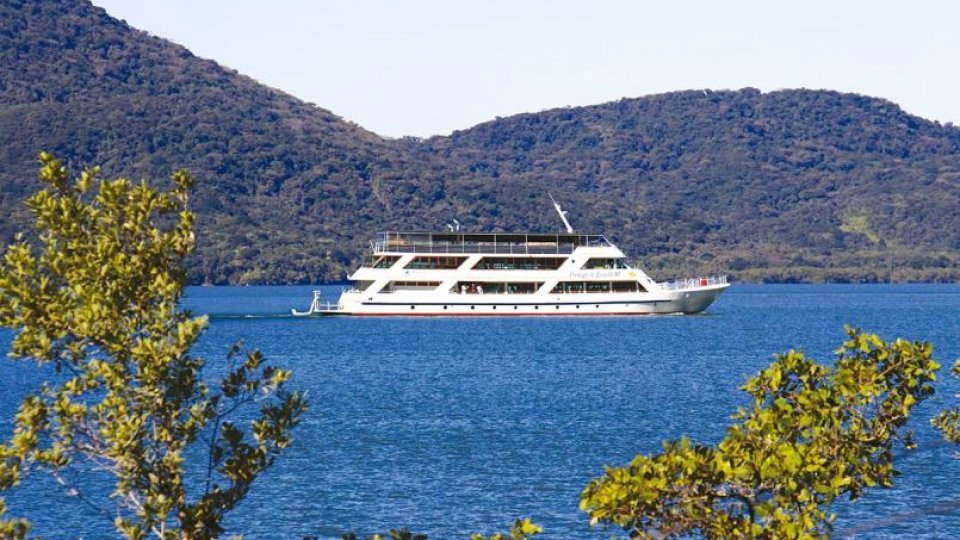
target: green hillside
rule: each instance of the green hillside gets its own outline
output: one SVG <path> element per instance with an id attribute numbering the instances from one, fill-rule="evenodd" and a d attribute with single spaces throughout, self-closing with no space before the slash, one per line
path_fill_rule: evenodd
<path id="1" fill-rule="evenodd" d="M 545 194 L 548 190 L 565 203 L 578 230 L 606 233 L 659 277 L 724 270 L 745 280 L 952 280 L 960 277 L 960 218 L 955 211 L 960 193 L 960 130 L 911 116 L 885 100 L 827 91 L 793 90 L 763 94 L 752 89 L 720 92 L 690 91 L 514 116 L 428 140 L 383 138 L 324 110 L 194 55 L 184 48 L 132 28 L 84 0 L 6 1 L 0 5 L 0 213 L 0 240 L 8 242 L 27 222 L 22 199 L 35 188 L 36 155 L 42 148 L 65 158 L 73 168 L 100 163 L 107 175 L 165 179 L 174 168 L 187 167 L 200 181 L 192 204 L 199 217 L 199 246 L 191 268 L 196 283 L 294 283 L 341 280 L 362 255 L 374 231 L 388 229 L 439 229 L 455 218 L 472 230 L 558 230 L 559 224 Z"/>
<path id="2" fill-rule="evenodd" d="M 746 89 L 738 91 L 687 91 L 579 108 L 568 108 L 506 118 L 426 142 L 429 152 L 491 178 L 535 181 L 601 196 L 604 201 L 623 201 L 624 242 L 668 266 L 726 268 L 742 278 L 758 280 L 881 280 L 932 280 L 956 278 L 960 232 L 957 213 L 960 191 L 960 130 L 908 115 L 893 103 L 869 97 L 826 91 L 792 90 L 767 93 Z M 611 226 L 612 215 L 581 207 L 572 210 L 575 222 Z"/>

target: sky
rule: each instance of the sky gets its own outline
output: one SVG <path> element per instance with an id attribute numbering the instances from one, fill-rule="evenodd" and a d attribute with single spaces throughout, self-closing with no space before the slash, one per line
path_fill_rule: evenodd
<path id="1" fill-rule="evenodd" d="M 788 88 L 830 89 L 885 98 L 924 118 L 960 124 L 960 1 L 766 0 L 729 1 L 521 0 L 202 0 L 92 0 L 111 15 L 269 85 L 324 108 L 381 135 L 390 137 L 443 135 L 500 117 L 566 106 L 578 106 L 685 89 L 735 89 L 751 86 L 766 91 Z"/>

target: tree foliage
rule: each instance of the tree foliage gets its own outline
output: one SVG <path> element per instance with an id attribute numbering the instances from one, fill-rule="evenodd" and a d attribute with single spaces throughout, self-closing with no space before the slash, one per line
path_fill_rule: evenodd
<path id="1" fill-rule="evenodd" d="M 391 529 L 386 535 L 376 534 L 370 536 L 368 540 L 427 540 L 427 535 L 413 532 L 406 528 L 402 529 Z M 358 540 L 357 534 L 349 533 L 342 536 L 342 540 Z M 316 540 L 312 536 L 304 539 L 305 540 Z"/>
<path id="2" fill-rule="evenodd" d="M 530 518 L 525 518 L 516 520 L 507 533 L 498 532 L 489 536 L 485 536 L 481 534 L 476 534 L 472 535 L 471 540 L 526 540 L 541 533 L 543 528 L 531 522 Z"/>
<path id="3" fill-rule="evenodd" d="M 0 490 L 19 484 L 30 472 L 47 471 L 64 481 L 64 469 L 105 470 L 115 476 L 116 529 L 128 538 L 193 539 L 214 538 L 223 531 L 221 520 L 245 495 L 253 482 L 289 443 L 291 430 L 306 407 L 302 394 L 284 388 L 290 372 L 265 364 L 258 350 L 242 354 L 238 345 L 231 352 L 231 364 L 221 381 L 211 384 L 203 374 L 204 361 L 189 354 L 208 321 L 177 309 L 186 279 L 184 261 L 194 248 L 193 217 L 187 206 L 191 178 L 183 171 L 173 174 L 173 190 L 165 192 L 123 179 L 99 180 L 97 169 L 85 171 L 73 182 L 61 162 L 43 153 L 40 177 L 46 186 L 27 201 L 39 231 L 38 246 L 22 240 L 8 247 L 0 267 L 0 325 L 14 329 L 11 357 L 36 362 L 39 368 L 52 366 L 58 375 L 24 400 L 16 415 L 13 437 L 0 446 Z M 28 525 L 24 520 L 6 519 L 0 532 L 13 538 L 25 536 Z M 247 433 L 230 415 L 240 407 L 258 407 Z M 208 462 L 188 464 L 186 451 L 196 442 L 209 450 Z M 202 482 L 187 483 L 187 467 L 205 472 Z"/>
<path id="4" fill-rule="evenodd" d="M 524 518 L 515 520 L 508 532 L 498 532 L 488 536 L 478 533 L 472 535 L 470 540 L 528 540 L 534 536 L 538 535 L 542 532 L 542 528 L 538 525 L 534 524 L 529 518 Z M 386 535 L 376 534 L 369 537 L 368 540 L 428 540 L 427 534 L 414 533 L 405 528 L 403 529 L 392 529 Z M 341 537 L 345 540 L 358 540 L 358 537 L 353 533 L 349 533 Z"/>
<path id="5" fill-rule="evenodd" d="M 941 431 L 944 435 L 945 439 L 955 444 L 960 444 L 960 406 L 954 406 L 939 413 L 932 421 L 934 427 Z M 952 373 L 954 377 L 960 378 L 960 360 L 957 360 L 952 367 Z M 960 397 L 959 393 L 956 397 Z"/>
<path id="6" fill-rule="evenodd" d="M 582 495 L 581 505 L 594 523 L 614 524 L 625 529 L 635 538 L 678 538 L 695 533 L 710 539 L 740 538 L 789 539 L 827 538 L 832 520 L 826 506 L 842 495 L 856 500 L 867 487 L 889 487 L 897 473 L 893 466 L 893 447 L 898 441 L 911 446 L 910 434 L 902 429 L 915 405 L 933 393 L 932 384 L 938 365 L 933 359 L 930 343 L 900 340 L 885 342 L 874 335 L 847 328 L 849 338 L 838 351 L 834 368 L 820 365 L 795 350 L 776 357 L 774 362 L 742 387 L 753 398 L 751 407 L 739 410 L 725 436 L 716 446 L 694 444 L 686 439 L 665 443 L 663 452 L 652 456 L 637 455 L 628 466 L 608 468 L 604 476 L 589 483 Z"/>

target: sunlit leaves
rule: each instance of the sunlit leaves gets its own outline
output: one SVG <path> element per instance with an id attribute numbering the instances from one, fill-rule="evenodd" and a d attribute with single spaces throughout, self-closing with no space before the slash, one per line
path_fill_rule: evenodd
<path id="1" fill-rule="evenodd" d="M 23 518 L 15 519 L 5 519 L 6 507 L 4 501 L 0 498 L 0 538 L 7 540 L 17 540 L 24 539 L 29 531 L 29 522 Z"/>
<path id="2" fill-rule="evenodd" d="M 369 540 L 428 540 L 427 535 L 415 533 L 406 528 L 401 529 L 392 529 L 385 535 L 375 534 L 367 538 Z M 359 540 L 357 536 L 351 532 L 342 536 L 342 540 Z M 303 540 L 310 540 L 308 537 Z"/>
<path id="3" fill-rule="evenodd" d="M 487 536 L 478 533 L 471 536 L 471 540 L 528 540 L 542 532 L 542 528 L 534 523 L 528 518 L 517 519 L 511 527 L 509 532 L 505 533 L 500 532 Z M 426 534 L 413 533 L 407 528 L 401 529 L 391 529 L 386 535 L 380 534 L 376 534 L 366 537 L 366 540 L 429 540 Z M 361 540 L 355 533 L 348 533 L 341 536 L 342 540 Z M 304 540 L 315 540 L 315 537 L 305 537 Z"/>
<path id="4" fill-rule="evenodd" d="M 847 328 L 849 338 L 837 352 L 837 362 L 832 368 L 817 364 L 796 350 L 777 356 L 775 361 L 742 387 L 752 398 L 752 405 L 734 415 L 735 422 L 716 446 L 696 445 L 685 439 L 666 443 L 662 454 L 635 457 L 628 467 L 608 468 L 604 476 L 591 482 L 583 492 L 581 505 L 595 523 L 614 523 L 639 538 L 677 538 L 696 533 L 711 538 L 819 538 L 828 535 L 832 518 L 825 508 L 839 496 L 859 497 L 866 488 L 891 485 L 894 475 L 892 448 L 897 441 L 910 445 L 909 433 L 902 431 L 913 407 L 933 393 L 931 385 L 939 365 L 932 359 L 932 348 L 929 343 L 898 340 L 887 343 L 874 335 Z"/>
<path id="5" fill-rule="evenodd" d="M 956 444 L 960 444 L 960 405 L 943 411 L 936 416 L 932 421 L 934 427 L 940 430 L 948 441 Z M 957 360 L 952 367 L 952 373 L 954 377 L 960 378 L 960 360 Z M 959 393 L 957 397 L 960 397 Z"/>
<path id="6" fill-rule="evenodd" d="M 471 540 L 526 540 L 531 537 L 539 534 L 543 531 L 541 527 L 531 522 L 529 518 L 517 519 L 510 529 L 509 533 L 495 533 L 489 536 L 484 536 L 480 534 L 476 534 L 472 535 Z"/>
<path id="7" fill-rule="evenodd" d="M 60 162 L 42 153 L 40 178 L 47 186 L 28 200 L 40 233 L 37 245 L 20 240 L 8 248 L 0 265 L 0 325 L 14 329 L 12 357 L 51 365 L 68 376 L 28 397 L 17 412 L 13 437 L 0 447 L 0 490 L 20 483 L 27 469 L 45 469 L 57 476 L 64 466 L 88 461 L 116 475 L 117 529 L 129 538 L 212 538 L 222 533 L 221 518 L 241 500 L 255 479 L 290 442 L 290 432 L 307 406 L 301 394 L 283 388 L 289 373 L 265 364 L 258 350 L 247 353 L 247 360 L 212 389 L 201 377 L 204 361 L 188 353 L 207 325 L 206 318 L 176 310 L 185 282 L 184 260 L 194 248 L 193 218 L 187 207 L 191 178 L 183 170 L 174 174 L 172 191 L 158 191 L 144 182 L 99 179 L 97 168 L 86 171 L 72 181 Z M 204 445 L 210 452 L 205 490 L 187 494 L 184 475 L 186 449 L 206 434 Z M 244 406 L 260 407 L 248 430 L 226 420 L 229 414 Z M 0 521 L 0 537 L 25 534 L 23 520 Z"/>

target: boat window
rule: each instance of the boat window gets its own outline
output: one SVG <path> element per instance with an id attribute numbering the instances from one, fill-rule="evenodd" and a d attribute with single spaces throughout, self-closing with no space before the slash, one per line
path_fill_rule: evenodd
<path id="1" fill-rule="evenodd" d="M 626 259 L 620 258 L 592 258 L 587 261 L 583 267 L 585 269 L 629 269 Z"/>
<path id="2" fill-rule="evenodd" d="M 541 282 L 537 283 L 519 282 L 509 282 L 505 284 L 506 286 L 506 292 L 509 294 L 534 294 L 544 284 Z"/>
<path id="3" fill-rule="evenodd" d="M 615 281 L 611 283 L 612 287 L 612 291 L 616 293 L 629 292 L 646 292 L 646 290 L 635 281 Z"/>
<path id="4" fill-rule="evenodd" d="M 591 293 L 606 293 L 610 292 L 610 282 L 585 282 L 585 288 L 586 292 Z"/>
<path id="5" fill-rule="evenodd" d="M 395 264 L 400 258 L 399 256 L 378 255 L 374 255 L 365 259 L 363 266 L 370 268 L 389 268 Z"/>
<path id="6" fill-rule="evenodd" d="M 367 290 L 375 281 L 355 281 L 353 287 L 362 292 Z"/>
<path id="7" fill-rule="evenodd" d="M 562 281 L 557 283 L 551 292 L 554 293 L 582 293 L 584 290 L 584 282 L 580 281 Z"/>
<path id="8" fill-rule="evenodd" d="M 440 286 L 440 282 L 426 281 L 392 281 L 380 292 L 395 292 L 406 291 L 429 290 L 435 289 Z"/>
<path id="9" fill-rule="evenodd" d="M 618 281 L 614 282 L 602 281 L 562 281 L 557 283 L 551 291 L 551 293 L 598 293 L 621 292 L 635 292 L 643 290 L 636 281 Z"/>
<path id="10" fill-rule="evenodd" d="M 451 289 L 450 293 L 469 294 L 534 294 L 543 284 L 543 282 L 500 282 L 478 281 L 460 281 Z"/>
<path id="11" fill-rule="evenodd" d="M 473 269 L 478 270 L 557 270 L 566 260 L 566 258 L 560 257 L 484 257 L 477 262 Z"/>
<path id="12" fill-rule="evenodd" d="M 457 269 L 468 257 L 427 256 L 416 256 L 404 267 L 407 269 Z"/>

